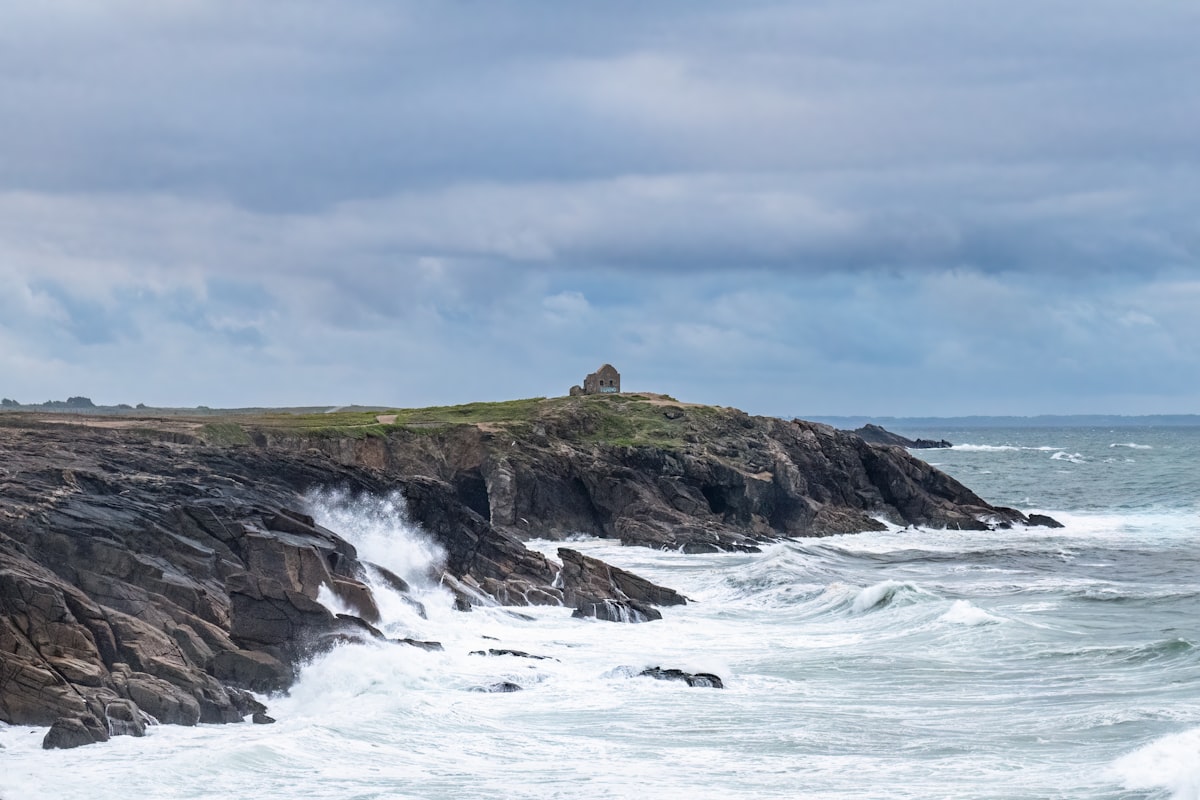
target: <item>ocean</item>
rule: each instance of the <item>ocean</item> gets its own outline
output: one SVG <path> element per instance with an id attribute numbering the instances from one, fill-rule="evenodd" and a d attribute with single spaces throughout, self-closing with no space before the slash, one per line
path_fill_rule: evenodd
<path id="1" fill-rule="evenodd" d="M 901 430 L 905 435 L 952 439 L 955 448 L 916 452 L 996 504 L 1051 514 L 1066 528 L 967 532 L 909 529 L 782 542 L 754 554 L 683 555 L 580 539 L 570 545 L 681 591 L 693 602 L 664 610 L 664 620 L 634 626 L 574 619 L 562 608 L 487 608 L 454 613 L 449 595 L 426 577 L 438 549 L 407 523 L 395 497 L 354 504 L 332 494 L 310 498 L 318 519 L 418 586 L 428 619 L 394 596 L 383 597 L 389 634 L 442 641 L 444 653 L 399 646 L 344 646 L 312 662 L 288 696 L 267 699 L 277 724 L 151 728 L 147 735 L 69 751 L 41 751 L 42 728 L 0 727 L 0 798 L 129 798 L 420 798 L 1072 798 L 1198 800 L 1200 790 L 1200 428 L 1116 428 Z M 726 688 L 700 688 L 636 675 L 650 666 L 716 673 Z M 500 681 L 523 687 L 507 694 L 477 691 Z M 490 649 L 516 650 L 545 658 L 471 654 Z M 552 555 L 559 543 L 532 545 Z"/>

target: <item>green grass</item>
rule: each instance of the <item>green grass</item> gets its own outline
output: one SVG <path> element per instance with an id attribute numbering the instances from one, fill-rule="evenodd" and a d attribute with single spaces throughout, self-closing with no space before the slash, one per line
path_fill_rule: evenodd
<path id="1" fill-rule="evenodd" d="M 574 397 L 537 398 L 408 409 L 396 409 L 379 412 L 348 411 L 318 414 L 277 413 L 260 415 L 245 423 L 247 428 L 323 438 L 362 438 L 388 435 L 395 431 L 432 435 L 454 426 L 487 424 L 501 427 L 516 437 L 526 436 L 543 426 L 555 436 L 578 443 L 623 446 L 652 446 L 675 449 L 684 447 L 684 436 L 698 419 L 709 415 L 695 413 L 709 410 L 689 407 L 679 419 L 667 419 L 664 406 L 652 404 L 648 396 L 636 394 L 578 396 Z M 395 416 L 394 423 L 379 423 L 381 417 Z"/>
<path id="2" fill-rule="evenodd" d="M 203 425 L 199 431 L 200 436 L 208 443 L 216 445 L 250 445 L 251 439 L 249 435 L 240 424 L 232 422 L 216 422 Z"/>

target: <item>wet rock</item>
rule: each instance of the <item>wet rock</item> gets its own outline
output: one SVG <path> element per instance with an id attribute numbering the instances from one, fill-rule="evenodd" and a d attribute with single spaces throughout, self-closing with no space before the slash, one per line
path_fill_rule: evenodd
<path id="1" fill-rule="evenodd" d="M 120 736 L 125 735 L 137 737 L 144 736 L 148 720 L 135 703 L 129 700 L 118 700 L 107 704 L 104 711 L 107 728 L 110 736 Z"/>
<path id="2" fill-rule="evenodd" d="M 252 715 L 252 720 L 253 724 L 259 724 L 263 725 L 276 723 L 276 719 L 268 715 L 264 712 L 257 712 Z"/>
<path id="3" fill-rule="evenodd" d="M 515 683 L 507 681 L 502 681 L 485 686 L 475 687 L 471 691 L 490 693 L 510 693 L 524 690 L 523 687 Z"/>
<path id="4" fill-rule="evenodd" d="M 583 602 L 572 612 L 572 617 L 577 619 L 594 618 L 604 621 L 624 623 L 638 623 L 658 620 L 662 618 L 661 612 L 651 606 L 635 602 L 604 599 L 598 602 Z"/>
<path id="5" fill-rule="evenodd" d="M 664 669 L 660 667 L 653 667 L 641 671 L 638 675 L 644 677 L 649 677 L 660 680 L 679 681 L 687 683 L 690 687 L 719 688 L 724 688 L 721 678 L 711 673 L 689 673 L 676 669 Z"/>
<path id="6" fill-rule="evenodd" d="M 565 604 L 575 608 L 574 617 L 588 617 L 617 622 L 642 622 L 661 619 L 661 614 L 653 605 L 680 605 L 686 603 L 686 599 L 671 589 L 654 584 L 645 579 L 569 548 L 559 548 L 558 552 L 563 564 L 559 581 L 561 585 Z"/>
<path id="7" fill-rule="evenodd" d="M 1049 516 L 1040 514 L 1030 514 L 1027 519 L 1030 526 L 1053 528 L 1064 528 L 1063 524 Z"/>
<path id="8" fill-rule="evenodd" d="M 471 651 L 469 655 L 490 656 L 510 656 L 535 660 L 558 660 L 547 656 L 534 655 L 523 651 L 508 649 L 489 648 L 488 650 Z"/>
<path id="9" fill-rule="evenodd" d="M 82 717 L 60 718 L 54 721 L 42 742 L 43 749 L 68 749 L 106 741 L 109 737 L 106 729 L 93 717 Z"/>
<path id="10" fill-rule="evenodd" d="M 213 660 L 213 673 L 216 678 L 229 684 L 262 693 L 281 691 L 291 684 L 294 677 L 292 668 L 268 653 L 262 651 L 238 649 L 219 653 Z"/>
<path id="11" fill-rule="evenodd" d="M 394 643 L 407 645 L 428 651 L 443 651 L 444 647 L 440 642 L 432 641 L 425 641 L 408 638 L 396 638 L 387 640 Z"/>

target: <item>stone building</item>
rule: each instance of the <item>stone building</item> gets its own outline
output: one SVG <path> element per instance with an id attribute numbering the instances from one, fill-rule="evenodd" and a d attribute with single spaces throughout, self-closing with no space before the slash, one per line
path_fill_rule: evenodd
<path id="1" fill-rule="evenodd" d="M 570 388 L 570 396 L 598 394 L 620 393 L 621 389 L 620 376 L 619 372 L 610 364 L 604 364 L 597 371 L 586 376 L 582 387 L 577 385 Z"/>

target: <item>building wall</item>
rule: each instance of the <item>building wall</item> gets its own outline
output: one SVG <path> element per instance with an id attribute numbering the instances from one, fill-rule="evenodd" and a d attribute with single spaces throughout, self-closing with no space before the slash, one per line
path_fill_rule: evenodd
<path id="1" fill-rule="evenodd" d="M 620 373 L 611 366 L 605 363 L 597 372 L 589 374 L 584 380 L 583 389 L 583 394 L 619 393 L 621 389 L 620 384 Z"/>

